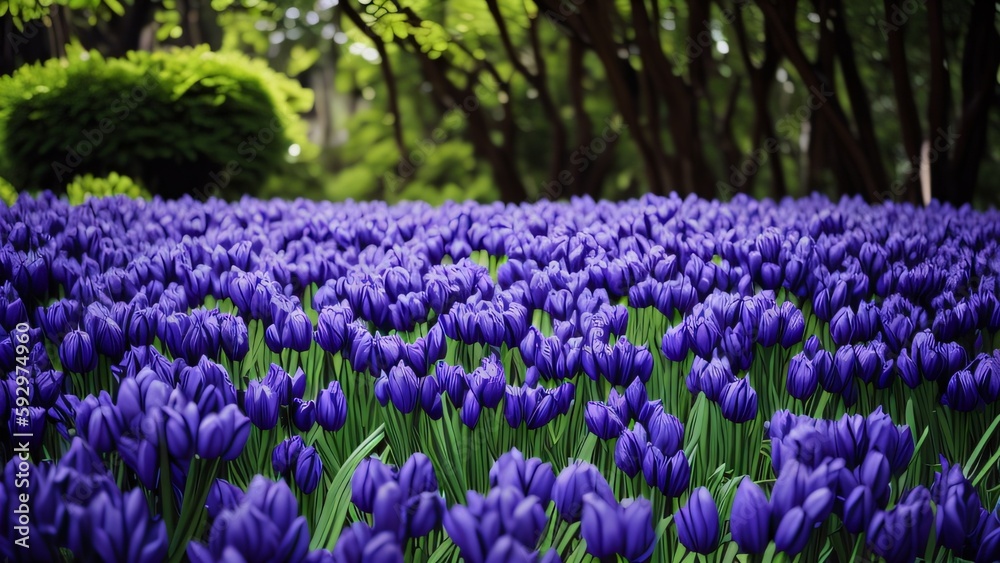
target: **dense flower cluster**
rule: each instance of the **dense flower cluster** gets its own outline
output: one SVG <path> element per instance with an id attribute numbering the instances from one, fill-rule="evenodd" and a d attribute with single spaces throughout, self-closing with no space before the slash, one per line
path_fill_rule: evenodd
<path id="1" fill-rule="evenodd" d="M 1000 403 L 1000 215 L 938 206 L 867 206 L 855 200 L 758 202 L 740 196 L 731 204 L 653 195 L 620 204 L 587 200 L 526 205 L 345 203 L 95 199 L 74 207 L 47 194 L 0 209 L 0 447 L 6 467 L 0 498 L 0 556 L 21 560 L 62 559 L 236 561 L 561 561 L 586 557 L 646 561 L 714 551 L 729 541 L 742 553 L 780 552 L 810 560 L 847 558 L 862 552 L 898 562 L 927 556 L 989 561 L 1000 559 L 1000 519 L 997 509 Z M 16 511 L 24 503 L 32 516 L 24 525 Z M 16 540 L 31 535 L 27 552 Z"/>

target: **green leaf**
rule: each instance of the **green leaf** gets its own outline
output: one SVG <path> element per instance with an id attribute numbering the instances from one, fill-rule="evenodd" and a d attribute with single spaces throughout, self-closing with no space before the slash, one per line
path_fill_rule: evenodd
<path id="1" fill-rule="evenodd" d="M 967 471 L 971 471 L 977 462 L 980 455 L 989 442 L 995 442 L 996 438 L 996 431 L 998 426 L 1000 426 L 1000 414 L 994 420 L 978 443 L 972 453 L 966 461 L 963 467 L 965 467 Z"/>
<path id="2" fill-rule="evenodd" d="M 335 476 L 328 489 L 320 518 L 310 544 L 311 549 L 333 548 L 345 521 L 348 510 L 351 505 L 350 494 L 350 483 L 355 470 L 363 459 L 372 453 L 382 441 L 384 434 L 385 426 L 381 425 L 373 432 L 352 452 Z"/>

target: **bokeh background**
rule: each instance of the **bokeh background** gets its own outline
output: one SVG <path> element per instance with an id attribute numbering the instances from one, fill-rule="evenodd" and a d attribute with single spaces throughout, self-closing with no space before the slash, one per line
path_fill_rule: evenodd
<path id="1" fill-rule="evenodd" d="M 237 197 L 243 194 L 328 199 L 531 201 L 584 195 L 616 199 L 669 191 L 725 200 L 740 192 L 759 197 L 799 196 L 815 190 L 833 197 L 856 194 L 871 202 L 940 200 L 983 207 L 1000 202 L 999 5 L 987 0 L 816 1 L 478 0 L 5 0 L 0 2 L 0 190 L 8 200 L 19 191 L 54 190 L 79 200 L 86 192 Z"/>

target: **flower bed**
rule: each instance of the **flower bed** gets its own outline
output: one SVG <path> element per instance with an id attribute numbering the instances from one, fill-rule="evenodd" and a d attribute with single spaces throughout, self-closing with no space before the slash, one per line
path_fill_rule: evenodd
<path id="1" fill-rule="evenodd" d="M 368 561 L 681 560 L 696 552 L 726 562 L 745 552 L 766 561 L 782 553 L 808 561 L 882 557 L 889 561 L 1000 558 L 1000 406 L 999 213 L 812 199 L 777 203 L 738 198 L 730 204 L 649 196 L 620 204 L 584 200 L 516 206 L 293 202 L 93 199 L 75 208 L 50 196 L 22 197 L 12 208 L 0 208 L 0 361 L 7 380 L 0 395 L 7 419 L 0 445 L 7 471 L 0 495 L 0 554 L 17 560 Z"/>

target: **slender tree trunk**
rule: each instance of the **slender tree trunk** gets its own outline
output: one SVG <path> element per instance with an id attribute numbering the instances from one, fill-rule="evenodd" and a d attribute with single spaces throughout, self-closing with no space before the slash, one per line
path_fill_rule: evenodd
<path id="1" fill-rule="evenodd" d="M 892 196 L 903 196 L 911 202 L 916 202 L 918 189 L 918 176 L 922 135 L 919 117 L 909 75 L 909 67 L 905 47 L 905 29 L 887 29 L 887 40 L 898 118 L 900 122 L 903 146 L 911 168 L 900 185 L 900 193 Z M 884 0 L 884 9 L 886 21 L 891 21 L 892 15 L 899 9 L 897 0 Z"/>
<path id="2" fill-rule="evenodd" d="M 981 161 L 986 151 L 990 107 L 996 104 L 1000 92 L 997 85 L 997 73 L 1000 66 L 1000 37 L 994 24 L 996 17 L 996 9 L 992 1 L 976 0 L 971 13 L 962 61 L 962 116 L 959 133 L 955 143 L 953 155 L 954 193 L 953 202 L 957 204 L 971 203 L 973 197 Z"/>
<path id="3" fill-rule="evenodd" d="M 952 201 L 954 196 L 950 178 L 949 155 L 947 151 L 938 151 L 933 148 L 934 140 L 948 127 L 947 118 L 950 105 L 950 80 L 946 62 L 946 57 L 944 41 L 943 14 L 940 0 L 928 0 L 927 5 L 929 24 L 930 78 L 928 115 L 929 131 L 925 142 L 930 143 L 933 153 L 929 159 L 930 181 L 930 194 L 943 201 Z"/>
<path id="4" fill-rule="evenodd" d="M 874 180 L 881 189 L 887 187 L 888 183 L 880 148 L 875 136 L 874 123 L 871 112 L 870 101 L 859 73 L 851 39 L 847 30 L 843 3 L 839 0 L 833 0 L 831 8 L 835 42 L 841 69 L 847 90 L 852 114 L 862 150 L 867 158 L 868 166 Z"/>
<path id="5" fill-rule="evenodd" d="M 818 75 L 806 57 L 794 34 L 795 30 L 786 28 L 780 24 L 779 14 L 774 4 L 767 0 L 758 0 L 758 4 L 767 18 L 779 24 L 774 27 L 777 40 L 785 56 L 791 61 L 812 95 L 812 101 L 817 111 L 823 113 L 838 141 L 838 145 L 844 152 L 846 157 L 844 161 L 852 174 L 856 172 L 868 197 L 873 198 L 879 193 L 879 185 L 861 146 L 852 134 L 844 112 L 837 99 L 835 90 L 830 87 L 831 77 Z"/>

